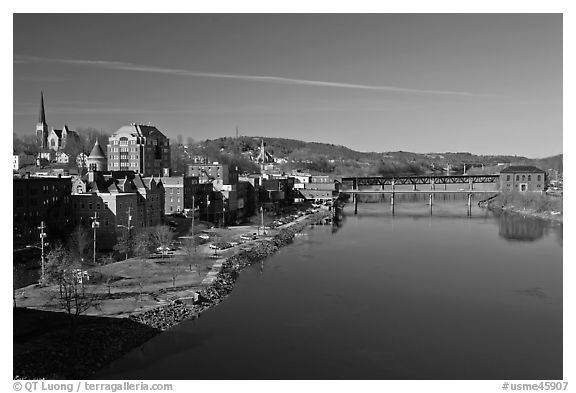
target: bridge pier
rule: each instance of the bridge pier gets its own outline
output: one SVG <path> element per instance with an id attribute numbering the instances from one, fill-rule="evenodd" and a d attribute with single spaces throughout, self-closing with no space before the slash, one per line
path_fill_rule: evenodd
<path id="1" fill-rule="evenodd" d="M 468 198 L 467 207 L 468 205 L 467 214 L 469 216 L 471 216 L 471 209 L 472 205 L 471 201 L 472 195 L 471 193 L 468 194 Z"/>
<path id="2" fill-rule="evenodd" d="M 356 198 L 354 200 L 354 213 L 356 216 L 358 209 L 358 198 L 356 195 Z"/>
<path id="3" fill-rule="evenodd" d="M 417 189 L 416 183 L 413 183 L 413 190 L 416 191 Z"/>
<path id="4" fill-rule="evenodd" d="M 395 203 L 394 202 L 395 198 L 395 194 L 393 192 L 391 195 L 391 212 L 393 216 L 394 214 L 394 207 Z"/>
<path id="5" fill-rule="evenodd" d="M 447 188 L 447 184 L 445 181 L 444 185 L 444 189 L 446 192 Z"/>
<path id="6" fill-rule="evenodd" d="M 433 205 L 433 195 L 431 192 L 429 195 L 429 201 L 430 211 L 430 215 L 432 215 Z"/>

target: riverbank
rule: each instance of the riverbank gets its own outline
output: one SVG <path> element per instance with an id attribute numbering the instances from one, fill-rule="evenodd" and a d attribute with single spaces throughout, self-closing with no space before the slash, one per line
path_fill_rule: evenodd
<path id="1" fill-rule="evenodd" d="M 124 261 L 104 268 L 104 274 L 112 270 L 126 282 L 122 287 L 115 287 L 112 291 L 105 285 L 98 286 L 97 291 L 101 300 L 96 308 L 90 309 L 90 316 L 81 317 L 83 323 L 79 323 L 71 341 L 67 315 L 59 311 L 58 306 L 46 301 L 52 289 L 32 286 L 26 289 L 26 295 L 18 298 L 19 306 L 35 308 L 40 310 L 14 309 L 14 378 L 35 379 L 44 378 L 87 379 L 107 364 L 147 341 L 157 334 L 187 319 L 196 318 L 203 312 L 221 302 L 232 290 L 239 273 L 243 268 L 264 259 L 292 241 L 295 235 L 309 225 L 321 221 L 331 214 L 327 211 L 321 211 L 299 218 L 241 246 L 218 252 L 219 258 L 214 258 L 214 252 L 206 245 L 200 252 L 204 261 L 200 267 L 182 274 L 173 282 L 170 276 L 170 266 L 162 268 L 160 261 Z M 141 270 L 151 270 L 148 275 L 156 277 L 156 281 L 147 282 L 145 287 L 138 288 L 139 277 L 131 277 L 138 263 Z M 37 311 L 44 312 L 41 320 L 32 321 L 28 315 Z M 25 331 L 32 323 L 40 328 L 33 331 Z M 195 292 L 200 301 L 192 305 Z"/>
<path id="2" fill-rule="evenodd" d="M 484 205 L 490 210 L 497 213 L 509 213 L 532 217 L 554 222 L 563 223 L 563 197 L 551 196 L 545 194 L 533 193 L 503 193 L 494 198 L 487 201 Z"/>

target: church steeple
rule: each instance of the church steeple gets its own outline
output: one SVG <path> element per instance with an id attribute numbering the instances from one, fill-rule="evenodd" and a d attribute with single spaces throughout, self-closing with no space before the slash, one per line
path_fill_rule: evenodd
<path id="1" fill-rule="evenodd" d="M 38 147 L 44 149 L 48 148 L 48 126 L 46 122 L 44 104 L 43 93 L 41 90 L 41 96 L 40 109 L 39 113 L 38 122 L 36 126 L 36 138 Z"/>
<path id="2" fill-rule="evenodd" d="M 44 104 L 43 93 L 41 90 L 41 99 L 39 116 L 38 121 L 39 124 L 46 124 L 45 111 Z"/>

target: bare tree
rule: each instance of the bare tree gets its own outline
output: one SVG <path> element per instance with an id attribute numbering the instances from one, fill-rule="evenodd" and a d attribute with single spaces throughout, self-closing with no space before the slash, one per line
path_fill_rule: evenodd
<path id="1" fill-rule="evenodd" d="M 143 229 L 134 235 L 134 247 L 133 251 L 136 256 L 147 258 L 150 254 L 154 248 L 155 240 L 152 233 L 147 229 Z"/>
<path id="2" fill-rule="evenodd" d="M 49 282 L 54 283 L 58 285 L 58 292 L 56 297 L 59 305 L 70 317 L 70 327 L 72 336 L 74 336 L 77 321 L 77 317 L 87 311 L 91 306 L 95 305 L 95 297 L 86 289 L 86 283 L 89 278 L 87 272 L 83 270 L 81 265 L 75 257 L 59 243 L 48 253 L 46 268 Z"/>
<path id="3" fill-rule="evenodd" d="M 173 288 L 175 288 L 175 282 L 178 276 L 182 273 L 181 260 L 180 258 L 175 258 L 169 263 L 171 263 L 170 268 L 172 279 L 173 284 Z"/>
<path id="4" fill-rule="evenodd" d="M 182 243 L 182 247 L 185 252 L 185 258 L 188 263 L 190 272 L 192 271 L 192 267 L 198 265 L 196 264 L 197 254 L 197 242 L 195 237 L 191 236 L 190 237 L 184 238 Z"/>
<path id="5" fill-rule="evenodd" d="M 154 236 L 156 244 L 162 249 L 162 259 L 164 256 L 165 252 L 171 244 L 173 239 L 173 234 L 169 227 L 164 225 L 159 225 L 155 227 Z"/>
<path id="6" fill-rule="evenodd" d="M 87 249 L 91 242 L 90 234 L 86 228 L 79 224 L 74 230 L 71 234 L 68 242 L 68 246 L 74 257 L 76 257 L 82 261 L 84 261 L 85 254 Z"/>

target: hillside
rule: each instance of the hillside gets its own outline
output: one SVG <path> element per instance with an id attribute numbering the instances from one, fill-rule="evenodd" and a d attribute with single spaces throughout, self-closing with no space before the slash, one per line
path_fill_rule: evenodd
<path id="1" fill-rule="evenodd" d="M 379 175 L 437 173 L 443 173 L 449 164 L 452 173 L 462 173 L 465 165 L 467 173 L 492 173 L 497 170 L 497 165 L 503 163 L 522 165 L 534 165 L 543 169 L 554 169 L 562 171 L 562 154 L 541 159 L 531 159 L 523 156 L 501 155 L 476 155 L 466 152 L 429 153 L 425 154 L 401 151 L 391 152 L 359 152 L 344 146 L 317 142 L 306 142 L 293 139 L 264 137 L 265 150 L 282 163 L 281 168 L 287 172 L 296 169 L 339 175 Z M 254 157 L 259 153 L 262 137 L 241 136 L 237 138 L 225 137 L 197 142 L 189 145 L 173 145 L 173 164 L 175 169 L 184 170 L 186 164 L 193 156 L 207 156 L 210 160 L 227 163 L 245 172 L 258 172 L 260 167 L 248 159 Z"/>

